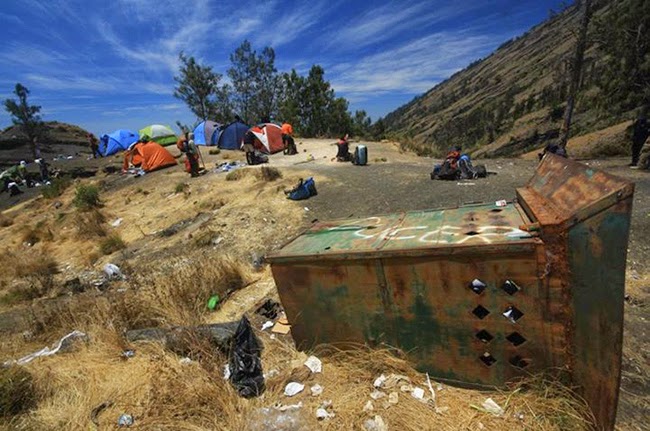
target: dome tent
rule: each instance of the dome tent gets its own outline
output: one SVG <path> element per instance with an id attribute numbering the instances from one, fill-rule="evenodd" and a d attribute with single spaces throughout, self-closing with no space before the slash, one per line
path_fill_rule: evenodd
<path id="1" fill-rule="evenodd" d="M 211 146 L 216 145 L 219 137 L 221 128 L 222 126 L 218 123 L 211 121 L 207 120 L 202 122 L 197 125 L 193 132 L 194 134 L 194 140 L 195 144 L 200 145 L 204 145 Z"/>
<path id="2" fill-rule="evenodd" d="M 240 150 L 244 134 L 251 127 L 240 121 L 235 121 L 222 127 L 217 142 L 218 147 L 222 149 L 233 150 Z"/>
<path id="3" fill-rule="evenodd" d="M 144 136 L 148 136 L 150 140 L 164 146 L 168 145 L 175 144 L 177 140 L 177 136 L 170 127 L 157 124 L 153 124 L 155 125 L 150 125 L 138 131 L 141 139 Z"/>
<path id="4" fill-rule="evenodd" d="M 118 152 L 127 150 L 134 142 L 138 141 L 139 137 L 138 134 L 129 130 L 120 129 L 111 133 L 102 135 L 100 138 L 100 145 L 99 150 L 103 156 L 108 156 Z"/>

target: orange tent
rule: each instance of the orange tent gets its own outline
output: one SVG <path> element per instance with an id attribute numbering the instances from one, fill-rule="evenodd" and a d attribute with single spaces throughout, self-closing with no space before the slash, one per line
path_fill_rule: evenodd
<path id="1" fill-rule="evenodd" d="M 127 170 L 130 164 L 134 166 L 139 166 L 146 172 L 150 172 L 159 169 L 177 164 L 176 160 L 168 150 L 156 143 L 151 141 L 146 143 L 136 143 L 125 153 L 123 169 Z"/>

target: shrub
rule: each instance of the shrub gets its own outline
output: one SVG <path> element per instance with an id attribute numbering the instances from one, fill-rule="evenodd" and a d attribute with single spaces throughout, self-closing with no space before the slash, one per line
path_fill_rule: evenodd
<path id="1" fill-rule="evenodd" d="M 127 246 L 118 234 L 113 234 L 107 237 L 100 242 L 99 247 L 101 254 L 108 255 L 125 248 Z"/>
<path id="2" fill-rule="evenodd" d="M 209 152 L 210 155 L 216 155 L 220 154 L 221 150 L 217 148 L 218 149 L 210 149 Z"/>
<path id="3" fill-rule="evenodd" d="M 188 187 L 188 184 L 181 182 L 179 183 L 177 183 L 175 187 L 175 193 L 177 194 L 184 193 Z"/>
<path id="4" fill-rule="evenodd" d="M 10 417 L 27 411 L 36 405 L 36 395 L 32 376 L 24 367 L 16 366 L 12 366 L 7 368 L 0 368 L 0 417 Z"/>
<path id="5" fill-rule="evenodd" d="M 58 273 L 58 265 L 54 258 L 46 251 L 44 250 L 38 253 L 30 253 L 23 256 L 16 256 L 15 261 L 14 272 L 16 277 L 25 279 L 29 282 L 29 286 L 23 289 L 20 295 L 27 299 L 32 299 L 40 297 L 48 293 L 54 287 L 54 275 Z"/>
<path id="6" fill-rule="evenodd" d="M 226 181 L 237 181 L 242 179 L 247 176 L 251 175 L 254 171 L 251 169 L 245 168 L 241 168 L 229 172 L 226 176 Z"/>
<path id="7" fill-rule="evenodd" d="M 7 227 L 12 225 L 13 223 L 13 219 L 4 215 L 5 214 L 0 214 L 0 227 Z"/>
<path id="8" fill-rule="evenodd" d="M 50 185 L 44 186 L 41 190 L 42 196 L 47 199 L 54 199 L 62 195 L 64 191 L 68 188 L 71 183 L 70 177 L 65 177 L 56 178 L 52 179 Z"/>
<path id="9" fill-rule="evenodd" d="M 79 209 L 83 211 L 87 211 L 93 208 L 99 207 L 101 203 L 99 196 L 99 188 L 94 185 L 87 185 L 81 184 L 76 187 L 75 196 L 73 200 L 73 204 Z"/>

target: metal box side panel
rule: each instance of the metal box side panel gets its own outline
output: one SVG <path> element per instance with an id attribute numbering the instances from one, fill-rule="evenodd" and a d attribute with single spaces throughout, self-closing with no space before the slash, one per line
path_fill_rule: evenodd
<path id="1" fill-rule="evenodd" d="M 575 226 L 568 232 L 568 249 L 570 269 L 572 306 L 574 319 L 571 342 L 574 356 L 572 363 L 573 380 L 581 389 L 581 394 L 589 404 L 600 428 L 613 430 L 616 414 L 621 372 L 626 257 L 631 213 L 632 199 L 629 198 Z"/>

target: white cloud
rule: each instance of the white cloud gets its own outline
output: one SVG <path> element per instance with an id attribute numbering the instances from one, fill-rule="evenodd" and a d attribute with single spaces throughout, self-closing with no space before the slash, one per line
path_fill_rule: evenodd
<path id="1" fill-rule="evenodd" d="M 400 3 L 391 2 L 382 6 L 371 8 L 357 19 L 351 19 L 342 24 L 338 24 L 324 34 L 325 45 L 331 48 L 356 50 L 360 48 L 393 39 L 398 35 L 403 34 L 408 38 L 408 34 L 418 30 L 423 26 L 427 26 L 453 18 L 480 6 L 480 2 L 468 2 L 464 5 L 454 1 L 453 6 L 440 6 L 430 1 L 410 5 L 406 2 Z"/>
<path id="2" fill-rule="evenodd" d="M 333 66 L 329 69 L 334 76 L 331 80 L 333 87 L 337 93 L 343 93 L 353 101 L 359 101 L 368 96 L 384 92 L 411 93 L 415 94 L 424 92 L 440 81 L 466 66 L 471 60 L 477 58 L 479 54 L 494 46 L 499 41 L 486 36 L 462 34 L 436 33 L 431 35 L 408 42 L 394 49 L 362 58 L 352 63 L 344 63 Z"/>
<path id="3" fill-rule="evenodd" d="M 0 52 L 0 62 L 5 65 L 9 64 L 14 68 L 19 65 L 31 68 L 42 67 L 51 67 L 64 66 L 69 57 L 53 49 L 45 49 L 40 47 L 19 42 L 10 42 L 5 44 Z"/>

